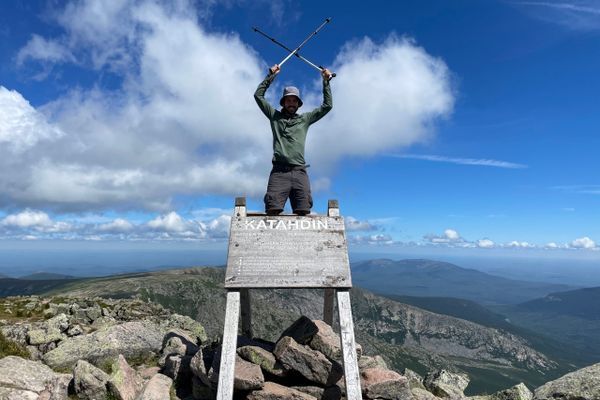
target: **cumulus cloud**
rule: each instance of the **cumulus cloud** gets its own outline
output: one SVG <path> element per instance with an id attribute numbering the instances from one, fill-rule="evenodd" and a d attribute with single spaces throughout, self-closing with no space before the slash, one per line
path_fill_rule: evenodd
<path id="1" fill-rule="evenodd" d="M 489 239 L 479 239 L 481 240 L 477 240 L 476 243 L 477 247 L 484 248 L 492 248 L 495 246 L 495 242 Z"/>
<path id="2" fill-rule="evenodd" d="M 429 234 L 423 237 L 425 240 L 433 244 L 448 244 L 464 242 L 464 240 L 455 229 L 446 229 L 442 235 Z"/>
<path id="3" fill-rule="evenodd" d="M 48 233 L 58 233 L 67 232 L 71 229 L 71 225 L 65 222 L 60 221 L 56 222 L 51 219 L 45 212 L 27 209 L 19 213 L 8 215 L 0 221 L 0 225 L 9 231 L 23 231 L 21 232 L 34 231 Z"/>
<path id="4" fill-rule="evenodd" d="M 48 123 L 45 117 L 31 106 L 29 102 L 23 98 L 21 94 L 13 90 L 9 90 L 4 87 L 0 86 L 0 157 L 4 156 L 5 160 L 13 160 L 14 158 L 21 157 L 23 152 L 33 147 L 40 142 L 48 143 L 57 140 L 65 134 L 57 127 Z"/>
<path id="5" fill-rule="evenodd" d="M 334 83 L 334 110 L 313 128 L 317 133 L 307 145 L 315 162 L 321 165 L 348 155 L 370 155 L 424 141 L 431 137 L 433 121 L 448 115 L 452 110 L 454 101 L 449 70 L 442 60 L 431 56 L 422 48 L 416 45 L 412 40 L 391 35 L 382 43 L 377 43 L 368 38 L 346 44 L 336 58 L 333 67 L 338 74 Z M 307 100 L 315 102 L 314 94 Z"/>
<path id="6" fill-rule="evenodd" d="M 16 120 L 5 106 L 0 107 L 0 138 L 7 146 L 0 146 L 0 184 L 5 190 L 0 199 L 0 206 L 32 207 L 51 206 L 59 210 L 74 211 L 126 208 L 165 211 L 172 209 L 172 197 L 179 195 L 236 195 L 259 196 L 265 190 L 271 155 L 271 139 L 267 122 L 254 104 L 252 93 L 264 75 L 265 63 L 237 34 L 212 32 L 200 23 L 190 1 L 160 3 L 148 0 L 121 0 L 112 2 L 83 1 L 70 3 L 56 13 L 56 22 L 63 32 L 55 37 L 34 37 L 22 48 L 19 59 L 29 65 L 37 62 L 76 63 L 77 67 L 114 75 L 121 84 L 116 89 L 108 90 L 99 85 L 71 90 L 35 110 L 16 92 L 0 88 L 0 101 L 11 101 L 17 111 L 30 117 Z M 450 114 L 454 102 L 448 69 L 442 60 L 433 57 L 411 40 L 392 36 L 380 44 L 366 38 L 343 47 L 335 61 L 338 77 L 333 81 L 334 111 L 311 129 L 320 130 L 309 137 L 307 156 L 315 165 L 330 165 L 347 155 L 366 156 L 423 141 L 431 136 L 436 119 Z M 307 107 L 320 103 L 320 88 L 316 86 L 306 94 Z M 326 185 L 329 177 L 317 174 L 315 188 Z M 42 52 L 40 44 L 47 44 L 48 53 Z M 314 169 L 326 176 L 326 168 Z M 272 93 L 279 90 L 276 81 Z"/>
<path id="7" fill-rule="evenodd" d="M 351 216 L 344 217 L 345 227 L 347 231 L 371 231 L 378 230 L 380 227 L 373 223 L 366 220 L 359 220 Z"/>
<path id="8" fill-rule="evenodd" d="M 505 247 L 520 248 L 533 248 L 536 246 L 526 241 L 511 241 L 505 245 Z"/>
<path id="9" fill-rule="evenodd" d="M 397 244 L 390 235 L 384 234 L 376 234 L 372 235 L 351 235 L 349 238 L 349 242 L 353 244 L 360 245 L 390 245 Z"/>
<path id="10" fill-rule="evenodd" d="M 592 249 L 596 248 L 596 244 L 595 241 L 586 236 L 584 237 L 578 238 L 572 241 L 570 244 L 571 247 L 577 249 Z"/>
<path id="11" fill-rule="evenodd" d="M 90 218 L 81 218 L 73 217 L 69 220 L 57 221 L 42 211 L 29 209 L 21 212 L 9 215 L 0 220 L 0 239 L 19 239 L 23 240 L 38 239 L 101 240 L 116 239 L 139 240 L 194 240 L 198 241 L 215 240 L 222 240 L 228 237 L 231 216 L 222 214 L 216 215 L 213 208 L 209 211 L 195 210 L 189 218 L 184 217 L 175 212 L 171 212 L 155 216 L 146 221 L 133 222 L 123 218 L 118 218 L 104 223 L 90 222 Z M 203 217 L 193 217 L 194 213 Z"/>

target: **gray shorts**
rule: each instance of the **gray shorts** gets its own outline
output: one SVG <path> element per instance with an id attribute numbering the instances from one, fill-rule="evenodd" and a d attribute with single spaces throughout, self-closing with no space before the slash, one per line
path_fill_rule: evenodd
<path id="1" fill-rule="evenodd" d="M 289 197 L 293 213 L 302 215 L 309 214 L 313 204 L 310 187 L 309 179 L 307 174 L 306 167 L 300 166 L 290 166 L 274 164 L 270 174 L 267 188 L 267 192 L 264 197 L 265 207 L 267 214 L 275 215 L 280 213 L 283 209 L 286 202 Z"/>

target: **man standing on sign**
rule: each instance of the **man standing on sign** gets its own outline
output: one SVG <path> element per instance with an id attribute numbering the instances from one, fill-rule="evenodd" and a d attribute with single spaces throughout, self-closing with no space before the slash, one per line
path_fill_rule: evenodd
<path id="1" fill-rule="evenodd" d="M 281 111 L 275 110 L 264 97 L 266 91 L 280 70 L 277 64 L 270 68 L 270 73 L 259 85 L 255 92 L 254 97 L 260 109 L 270 121 L 273 138 L 273 165 L 264 199 L 267 215 L 279 215 L 282 211 L 289 196 L 292 209 L 294 214 L 301 215 L 309 214 L 313 204 L 304 156 L 306 138 L 309 126 L 325 116 L 332 108 L 332 96 L 329 82 L 333 74 L 327 69 L 323 69 L 321 73 L 323 78 L 323 102 L 321 106 L 307 113 L 297 114 L 297 110 L 302 106 L 299 90 L 294 86 L 285 87 L 280 101 Z"/>

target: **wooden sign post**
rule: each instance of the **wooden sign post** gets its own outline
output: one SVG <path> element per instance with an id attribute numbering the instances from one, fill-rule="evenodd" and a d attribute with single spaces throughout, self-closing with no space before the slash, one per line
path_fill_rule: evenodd
<path id="1" fill-rule="evenodd" d="M 333 321 L 334 300 L 337 296 L 347 400 L 362 400 L 349 292 L 352 287 L 344 222 L 339 212 L 339 206 L 336 200 L 329 200 L 327 215 L 309 215 L 305 216 L 289 215 L 268 216 L 263 213 L 247 213 L 245 198 L 237 198 L 231 223 L 225 284 L 227 292 L 227 301 L 217 396 L 217 400 L 231 400 L 233 396 L 234 372 L 239 316 L 241 309 L 242 334 L 252 337 L 249 289 L 270 288 L 325 288 L 324 305 L 324 321 L 331 325 Z"/>

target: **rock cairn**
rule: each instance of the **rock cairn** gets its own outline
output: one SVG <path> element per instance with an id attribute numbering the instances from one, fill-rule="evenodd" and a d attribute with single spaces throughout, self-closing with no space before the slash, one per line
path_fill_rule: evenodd
<path id="1" fill-rule="evenodd" d="M 160 306 L 135 300 L 86 300 L 60 299 L 26 299 L 32 314 L 28 322 L 14 323 L 0 319 L 0 330 L 5 336 L 27 347 L 32 359 L 10 356 L 0 359 L 0 399 L 15 400 L 119 399 L 124 400 L 198 400 L 215 398 L 219 373 L 220 349 L 218 342 L 209 342 L 203 327 L 191 318 L 171 313 Z M 235 399 L 264 400 L 333 400 L 346 398 L 339 336 L 325 322 L 301 317 L 280 335 L 276 343 L 239 336 L 234 381 Z M 407 368 L 401 373 L 389 369 L 381 356 L 362 355 L 361 345 L 357 345 L 363 399 L 400 400 L 468 399 L 477 400 L 538 400 L 559 398 L 600 399 L 600 364 L 577 371 L 542 386 L 533 393 L 522 383 L 491 395 L 467 397 L 463 393 L 469 383 L 468 375 L 442 370 L 432 371 L 423 377 Z"/>

